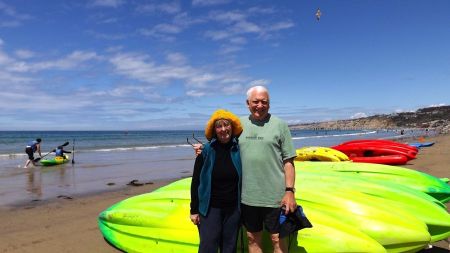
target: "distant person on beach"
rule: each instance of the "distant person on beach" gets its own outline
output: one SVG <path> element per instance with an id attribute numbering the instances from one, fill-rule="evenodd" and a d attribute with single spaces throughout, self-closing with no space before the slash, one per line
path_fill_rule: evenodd
<path id="1" fill-rule="evenodd" d="M 295 169 L 293 160 L 296 155 L 289 128 L 285 122 L 269 113 L 270 103 L 268 90 L 262 86 L 253 86 L 247 92 L 247 106 L 250 112 L 249 116 L 240 117 L 244 129 L 242 134 L 239 138 L 239 143 L 242 162 L 242 185 L 241 216 L 243 224 L 247 230 L 249 253 L 262 253 L 262 234 L 263 228 L 271 234 L 273 252 L 278 253 L 287 252 L 287 243 L 279 237 L 280 226 L 279 219 L 281 207 L 285 206 L 285 213 L 294 212 L 297 206 L 295 198 Z M 196 154 L 200 153 L 201 146 L 196 146 Z"/>
<path id="2" fill-rule="evenodd" d="M 64 154 L 67 153 L 73 153 L 69 151 L 65 151 L 63 146 L 58 146 L 56 150 L 55 148 L 55 155 L 56 157 L 60 157 L 64 158 Z"/>
<path id="3" fill-rule="evenodd" d="M 205 128 L 205 136 L 210 142 L 204 145 L 202 154 L 197 156 L 195 163 L 191 187 L 190 219 L 198 227 L 200 239 L 200 243 L 198 252 L 203 253 L 218 252 L 219 248 L 221 253 L 235 253 L 240 222 L 240 202 L 242 170 L 239 148 L 237 138 L 242 132 L 242 127 L 239 118 L 230 112 L 225 110 L 220 109 L 213 113 Z"/>
<path id="4" fill-rule="evenodd" d="M 42 139 L 40 138 L 36 138 L 38 139 L 29 142 L 25 149 L 25 153 L 28 155 L 28 159 L 25 164 L 24 167 L 26 169 L 31 162 L 35 167 L 36 165 L 36 163 L 34 161 L 34 153 L 37 152 L 38 152 L 39 156 L 42 157 L 40 143 L 41 145 Z"/>

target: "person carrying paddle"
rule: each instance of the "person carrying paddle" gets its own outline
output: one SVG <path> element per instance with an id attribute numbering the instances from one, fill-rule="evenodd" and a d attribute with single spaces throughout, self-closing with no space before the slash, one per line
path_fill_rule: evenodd
<path id="1" fill-rule="evenodd" d="M 63 148 L 65 147 L 61 146 L 58 146 L 56 150 L 55 148 L 55 156 L 58 157 L 64 158 L 64 154 L 67 153 L 73 153 L 69 151 L 65 151 Z"/>
<path id="2" fill-rule="evenodd" d="M 41 145 L 42 139 L 40 138 L 36 138 L 38 139 L 29 142 L 25 149 L 25 152 L 28 156 L 28 160 L 27 160 L 25 165 L 24 166 L 26 169 L 31 162 L 35 167 L 36 165 L 36 164 L 34 160 L 34 153 L 37 152 L 38 152 L 39 156 L 42 157 L 40 143 Z"/>

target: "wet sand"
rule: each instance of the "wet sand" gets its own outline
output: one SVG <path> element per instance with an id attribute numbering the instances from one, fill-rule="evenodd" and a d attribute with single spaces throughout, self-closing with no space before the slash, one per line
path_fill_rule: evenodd
<path id="1" fill-rule="evenodd" d="M 2 228 L 0 231 L 0 252 L 34 253 L 47 252 L 99 252 L 106 253 L 120 252 L 107 244 L 103 238 L 97 226 L 97 217 L 100 212 L 117 202 L 135 195 L 150 192 L 160 187 L 169 183 L 171 181 L 161 181 L 141 186 L 129 186 L 124 189 L 85 196 L 78 196 L 71 199 L 62 197 L 47 201 L 41 202 L 33 202 L 19 206 L 0 209 L 0 223 Z"/>
<path id="2" fill-rule="evenodd" d="M 65 252 L 92 252 L 113 253 L 118 251 L 105 242 L 97 226 L 97 217 L 100 212 L 117 202 L 132 196 L 152 191 L 171 182 L 170 179 L 140 186 L 129 186 L 111 191 L 80 196 L 61 196 L 43 201 L 32 201 L 12 207 L 0 207 L 0 252 L 16 253 Z M 426 138 L 425 141 L 432 141 L 436 142 L 434 146 L 421 149 L 417 159 L 411 161 L 406 167 L 422 171 L 438 177 L 450 177 L 450 135 Z M 442 241 L 435 244 L 434 248 L 422 252 L 448 252 L 448 244 Z"/>

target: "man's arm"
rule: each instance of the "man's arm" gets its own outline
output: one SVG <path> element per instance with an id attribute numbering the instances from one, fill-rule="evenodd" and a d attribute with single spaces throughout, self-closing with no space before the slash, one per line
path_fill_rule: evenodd
<path id="1" fill-rule="evenodd" d="M 294 161 L 293 163 L 294 158 L 291 158 L 284 161 L 283 164 L 285 175 L 285 186 L 290 188 L 294 188 L 295 184 L 295 172 Z M 294 212 L 297 205 L 295 198 L 295 193 L 291 191 L 286 191 L 281 202 L 281 204 L 285 206 L 286 208 L 286 214 L 290 212 Z"/>
<path id="2" fill-rule="evenodd" d="M 35 145 L 37 146 L 37 150 L 40 157 L 42 157 L 41 150 L 41 145 L 39 144 Z"/>

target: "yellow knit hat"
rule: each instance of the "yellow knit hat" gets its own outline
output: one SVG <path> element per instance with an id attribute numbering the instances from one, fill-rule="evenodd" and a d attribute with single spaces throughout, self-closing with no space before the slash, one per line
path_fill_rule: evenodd
<path id="1" fill-rule="evenodd" d="M 210 141 L 211 141 L 212 137 L 213 139 L 215 126 L 214 125 L 215 121 L 219 120 L 220 119 L 225 119 L 230 121 L 232 125 L 232 135 L 238 137 L 239 137 L 243 130 L 241 123 L 238 117 L 229 111 L 223 109 L 219 109 L 214 112 L 209 120 L 206 125 L 205 130 L 205 137 Z"/>

